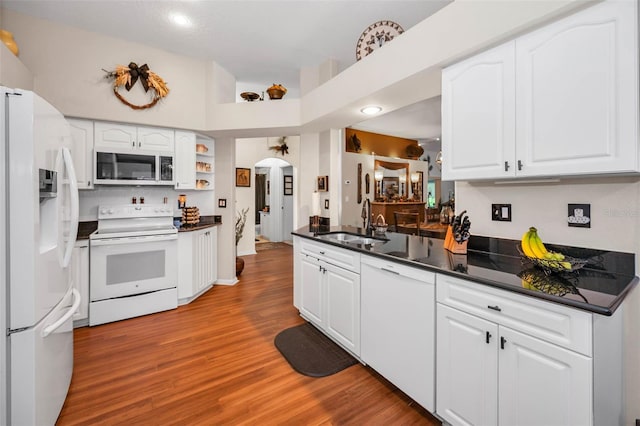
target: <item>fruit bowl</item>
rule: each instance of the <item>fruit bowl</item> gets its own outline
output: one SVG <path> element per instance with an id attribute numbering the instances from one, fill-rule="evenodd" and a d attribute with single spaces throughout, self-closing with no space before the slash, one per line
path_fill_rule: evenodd
<path id="1" fill-rule="evenodd" d="M 546 274 L 568 272 L 573 272 L 580 269 L 586 265 L 589 261 L 588 259 L 579 259 L 564 255 L 562 260 L 557 260 L 544 258 L 544 259 L 527 256 L 522 250 L 521 245 L 517 245 L 517 249 L 523 260 L 529 261 L 529 262 L 542 269 Z"/>

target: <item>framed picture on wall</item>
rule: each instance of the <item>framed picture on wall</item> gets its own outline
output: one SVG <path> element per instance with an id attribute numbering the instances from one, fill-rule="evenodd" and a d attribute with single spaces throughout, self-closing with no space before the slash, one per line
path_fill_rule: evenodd
<path id="1" fill-rule="evenodd" d="M 284 179 L 284 195 L 293 195 L 293 176 L 286 176 L 285 174 Z"/>
<path id="2" fill-rule="evenodd" d="M 318 176 L 317 181 L 317 188 L 318 192 L 328 191 L 328 176 Z"/>
<path id="3" fill-rule="evenodd" d="M 236 187 L 250 187 L 251 179 L 251 169 L 247 168 L 236 168 Z"/>

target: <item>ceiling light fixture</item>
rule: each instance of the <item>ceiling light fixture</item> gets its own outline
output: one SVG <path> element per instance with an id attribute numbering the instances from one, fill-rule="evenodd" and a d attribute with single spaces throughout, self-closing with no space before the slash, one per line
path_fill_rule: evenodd
<path id="1" fill-rule="evenodd" d="M 374 115 L 382 111 L 382 108 L 378 106 L 368 106 L 366 107 L 365 107 L 360 110 L 363 114 L 370 115 Z"/>
<path id="2" fill-rule="evenodd" d="M 189 18 L 184 15 L 176 13 L 172 13 L 170 17 L 171 22 L 178 26 L 187 28 L 192 26 L 192 24 Z"/>

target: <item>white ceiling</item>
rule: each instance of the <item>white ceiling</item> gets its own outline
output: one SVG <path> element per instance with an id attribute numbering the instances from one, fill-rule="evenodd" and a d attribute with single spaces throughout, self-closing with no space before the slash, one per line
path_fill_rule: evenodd
<path id="1" fill-rule="evenodd" d="M 280 83 L 289 89 L 289 96 L 299 97 L 299 70 L 303 67 L 315 67 L 330 59 L 336 60 L 340 72 L 356 62 L 355 50 L 358 39 L 368 25 L 381 20 L 391 20 L 401 25 L 405 31 L 443 7 L 453 0 L 296 0 L 282 1 L 260 0 L 194 0 L 172 1 L 149 0 L 0 0 L 2 7 L 32 16 L 194 57 L 213 60 L 233 74 L 240 86 L 249 87 L 253 84 L 258 92 L 274 83 Z M 362 125 L 364 130 L 413 138 L 427 138 L 439 136 L 439 108 L 432 101 L 414 105 Z M 179 27 L 172 23 L 169 16 L 177 12 L 190 19 L 191 27 Z M 396 129 L 389 133 L 388 127 Z"/>

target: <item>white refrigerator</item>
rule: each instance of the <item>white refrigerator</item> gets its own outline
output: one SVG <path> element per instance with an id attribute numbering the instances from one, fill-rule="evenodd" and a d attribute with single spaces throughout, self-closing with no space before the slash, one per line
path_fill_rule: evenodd
<path id="1" fill-rule="evenodd" d="M 2 98 L 0 105 L 1 140 L 0 199 L 0 272 L 0 299 L 4 312 L 0 324 L 6 332 L 0 353 L 3 382 L 0 406 L 0 424 L 17 425 L 55 425 L 69 388 L 73 367 L 73 331 L 72 316 L 80 302 L 80 295 L 73 287 L 69 265 L 77 233 L 78 217 L 78 192 L 70 151 L 70 127 L 60 112 L 32 92 L 0 87 Z"/>

